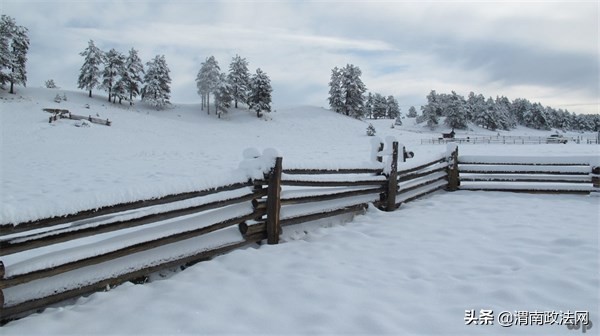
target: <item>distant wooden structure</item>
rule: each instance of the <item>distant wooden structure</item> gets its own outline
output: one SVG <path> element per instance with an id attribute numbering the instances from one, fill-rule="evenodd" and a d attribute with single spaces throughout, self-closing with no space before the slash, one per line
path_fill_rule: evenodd
<path id="1" fill-rule="evenodd" d="M 452 131 L 448 133 L 442 133 L 442 138 L 439 139 L 454 139 L 455 137 L 455 133 L 453 128 Z"/>
<path id="2" fill-rule="evenodd" d="M 51 123 L 60 119 L 82 120 L 86 120 L 92 123 L 103 125 L 110 126 L 112 122 L 108 119 L 103 119 L 92 117 L 91 115 L 87 116 L 83 116 L 72 114 L 69 110 L 65 109 L 60 109 L 44 108 L 43 111 L 54 114 L 49 117 L 49 123 Z"/>

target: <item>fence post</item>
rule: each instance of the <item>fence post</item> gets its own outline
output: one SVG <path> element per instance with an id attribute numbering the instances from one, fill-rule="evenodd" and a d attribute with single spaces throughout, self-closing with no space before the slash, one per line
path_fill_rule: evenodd
<path id="1" fill-rule="evenodd" d="M 396 208 L 396 198 L 398 186 L 397 177 L 398 153 L 398 142 L 394 141 L 392 144 L 392 155 L 390 165 L 390 170 L 388 178 L 386 211 L 394 211 Z M 403 145 L 403 158 L 405 157 L 404 154 L 405 150 Z"/>
<path id="2" fill-rule="evenodd" d="M 593 166 L 591 172 L 592 182 L 593 186 L 592 193 L 595 195 L 600 196 L 600 166 Z"/>
<path id="3" fill-rule="evenodd" d="M 267 244 L 278 244 L 279 240 L 279 236 L 281 232 L 280 215 L 281 201 L 280 197 L 281 193 L 282 158 L 283 157 L 277 157 L 274 166 L 269 175 L 267 195 L 266 223 L 267 233 Z"/>
<path id="4" fill-rule="evenodd" d="M 378 153 L 380 153 L 383 151 L 384 147 L 384 143 L 382 142 L 380 142 L 378 150 Z M 383 162 L 383 156 L 380 154 L 377 157 L 377 161 L 379 162 Z"/>
<path id="5" fill-rule="evenodd" d="M 460 184 L 458 165 L 458 145 L 454 150 L 451 154 L 449 159 L 449 163 L 447 171 L 448 173 L 448 182 L 447 191 L 457 191 Z"/>

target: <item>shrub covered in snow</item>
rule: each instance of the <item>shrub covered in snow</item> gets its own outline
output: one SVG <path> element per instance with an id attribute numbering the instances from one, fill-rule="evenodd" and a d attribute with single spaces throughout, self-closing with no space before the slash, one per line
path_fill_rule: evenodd
<path id="1" fill-rule="evenodd" d="M 368 126 L 366 132 L 368 136 L 374 136 L 376 134 L 376 130 L 375 128 L 372 124 L 368 124 L 370 125 Z"/>

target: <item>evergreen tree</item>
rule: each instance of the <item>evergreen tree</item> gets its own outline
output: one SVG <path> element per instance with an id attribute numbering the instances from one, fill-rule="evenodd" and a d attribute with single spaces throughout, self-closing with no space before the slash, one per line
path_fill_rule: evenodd
<path id="1" fill-rule="evenodd" d="M 100 84 L 99 80 L 101 75 L 99 67 L 103 62 L 103 52 L 95 46 L 93 40 L 88 41 L 88 46 L 80 55 L 84 57 L 84 63 L 80 70 L 80 73 L 78 81 L 78 88 L 90 91 L 89 92 L 89 97 L 92 97 L 92 90 Z"/>
<path id="2" fill-rule="evenodd" d="M 146 63 L 147 71 L 144 78 L 144 83 L 145 85 L 142 90 L 142 100 L 147 102 L 158 109 L 164 108 L 169 103 L 170 95 L 170 87 L 171 79 L 169 75 L 170 71 L 167 65 L 164 55 L 157 55 L 154 59 Z"/>
<path id="3" fill-rule="evenodd" d="M 385 97 L 378 93 L 373 94 L 373 105 L 372 109 L 373 113 L 373 117 L 374 119 L 385 118 L 387 113 L 387 101 Z"/>
<path id="4" fill-rule="evenodd" d="M 364 116 L 370 119 L 374 118 L 373 117 L 373 113 L 374 101 L 373 95 L 370 91 L 367 95 L 367 96 L 364 107 Z"/>
<path id="5" fill-rule="evenodd" d="M 0 19 L 0 85 L 4 85 L 8 82 L 10 85 L 9 93 L 14 93 L 14 85 L 21 85 L 26 86 L 27 76 L 26 68 L 27 54 L 30 43 L 28 35 L 28 28 L 17 25 L 14 19 L 6 15 L 2 15 Z"/>
<path id="6" fill-rule="evenodd" d="M 407 116 L 407 117 L 412 118 L 416 118 L 418 115 L 416 108 L 414 106 L 410 106 Z"/>
<path id="7" fill-rule="evenodd" d="M 495 102 L 490 96 L 485 105 L 485 109 L 481 111 L 477 114 L 475 116 L 474 122 L 478 125 L 485 128 L 493 131 L 499 128 L 499 123 L 497 119 L 496 109 Z"/>
<path id="8" fill-rule="evenodd" d="M 229 85 L 230 91 L 235 103 L 235 108 L 238 108 L 238 101 L 246 103 L 247 99 L 247 95 L 250 77 L 250 74 L 248 68 L 248 63 L 245 58 L 243 58 L 238 55 L 236 55 L 232 60 L 229 67 L 229 73 L 227 79 Z"/>
<path id="9" fill-rule="evenodd" d="M 360 77 L 362 74 L 360 68 L 351 64 L 347 64 L 345 68 L 342 71 L 341 88 L 342 86 L 344 100 L 343 111 L 347 116 L 352 116 L 356 118 L 362 117 L 364 104 L 364 93 L 366 92 L 366 88 Z"/>
<path id="10" fill-rule="evenodd" d="M 138 51 L 132 47 L 126 59 L 118 82 L 116 86 L 120 93 L 130 96 L 128 97 L 131 106 L 133 103 L 133 98 L 139 96 L 143 80 L 144 70 L 142 62 L 138 55 Z M 121 96 L 119 96 L 120 100 Z"/>
<path id="11" fill-rule="evenodd" d="M 449 96 L 447 104 L 444 109 L 446 111 L 446 115 L 445 124 L 451 128 L 462 129 L 466 129 L 468 121 L 467 118 L 467 114 L 466 103 L 463 97 L 452 91 L 452 94 Z"/>
<path id="12" fill-rule="evenodd" d="M 476 94 L 471 91 L 466 102 L 466 108 L 467 120 L 472 121 L 477 124 L 481 117 L 487 110 L 487 106 L 485 97 L 481 94 Z"/>
<path id="13" fill-rule="evenodd" d="M 386 102 L 387 106 L 387 117 L 391 119 L 395 119 L 400 117 L 400 108 L 397 100 L 391 95 L 389 95 Z"/>
<path id="14" fill-rule="evenodd" d="M 512 118 L 516 119 L 517 124 L 525 125 L 525 114 L 529 113 L 532 107 L 531 102 L 526 99 L 518 98 L 513 101 L 509 109 L 510 115 L 511 113 Z"/>
<path id="15" fill-rule="evenodd" d="M 202 107 L 207 105 L 207 113 L 210 114 L 210 94 L 216 92 L 220 79 L 220 75 L 221 73 L 219 65 L 214 56 L 210 56 L 202 65 L 198 73 L 196 80 L 198 92 L 202 97 Z"/>
<path id="16" fill-rule="evenodd" d="M 118 80 L 118 76 L 123 72 L 124 67 L 125 59 L 124 55 L 117 51 L 114 48 L 104 55 L 104 66 L 102 87 L 108 92 L 108 100 L 110 103 L 111 98 L 115 98 L 112 92 L 113 89 Z M 122 87 L 121 89 L 123 92 L 124 90 Z"/>
<path id="17" fill-rule="evenodd" d="M 332 68 L 331 78 L 329 84 L 330 88 L 329 93 L 329 99 L 328 97 L 330 108 L 337 113 L 343 113 L 344 109 L 343 95 L 342 84 L 342 71 L 337 67 Z"/>
<path id="18" fill-rule="evenodd" d="M 423 120 L 427 122 L 427 126 L 431 129 L 434 129 L 439 123 L 439 117 L 441 114 L 441 108 L 440 108 L 436 92 L 433 89 L 427 97 L 427 104 L 421 107 L 422 111 Z"/>
<path id="19" fill-rule="evenodd" d="M 524 113 L 523 117 L 525 126 L 530 128 L 548 130 L 549 128 L 547 121 L 547 117 L 545 108 L 539 103 L 534 103 L 529 110 Z"/>
<path id="20" fill-rule="evenodd" d="M 219 119 L 222 113 L 227 113 L 229 108 L 231 107 L 231 103 L 233 99 L 232 90 L 231 85 L 225 73 L 221 73 L 219 79 L 216 90 L 214 92 L 216 112 Z"/>
<path id="21" fill-rule="evenodd" d="M 512 106 L 510 100 L 504 96 L 500 96 L 502 97 L 497 97 L 495 102 L 496 108 L 496 112 L 498 116 L 498 119 L 500 123 L 500 127 L 504 130 L 509 130 L 515 128 L 517 124 L 517 120 L 515 116 L 512 115 L 510 111 Z"/>
<path id="22" fill-rule="evenodd" d="M 259 67 L 256 72 L 252 77 L 250 83 L 250 93 L 248 99 L 248 103 L 250 108 L 256 111 L 258 119 L 262 116 L 261 112 L 264 111 L 271 112 L 271 95 L 272 89 L 269 77 Z"/>

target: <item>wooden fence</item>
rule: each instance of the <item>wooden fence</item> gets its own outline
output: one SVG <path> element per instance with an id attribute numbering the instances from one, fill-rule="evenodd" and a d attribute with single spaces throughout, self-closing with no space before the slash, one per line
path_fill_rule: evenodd
<path id="1" fill-rule="evenodd" d="M 509 144 L 520 145 L 543 144 L 547 144 L 547 137 L 535 136 L 504 136 L 478 136 L 454 138 L 445 138 L 441 137 L 439 138 L 421 139 L 419 144 L 443 144 L 447 143 L 466 144 Z M 584 136 L 568 137 L 563 138 L 569 142 L 567 143 L 588 144 L 599 144 L 597 135 L 582 135 Z"/>
<path id="2" fill-rule="evenodd" d="M 283 169 L 283 157 L 273 158 L 273 165 L 258 178 L 235 182 L 219 187 L 100 207 L 62 216 L 47 218 L 21 223 L 0 223 L 0 320 L 6 322 L 63 301 L 98 291 L 129 281 L 136 281 L 158 271 L 209 259 L 245 245 L 266 240 L 270 244 L 278 243 L 282 227 L 344 214 L 361 212 L 372 203 L 384 210 L 392 211 L 402 204 L 436 190 L 447 187 L 448 159 L 445 154 L 426 164 L 412 166 L 405 164 L 398 171 L 398 163 L 413 155 L 394 142 L 386 146 L 381 144 L 378 149 L 378 162 L 369 167 L 332 169 Z"/>
<path id="3" fill-rule="evenodd" d="M 441 189 L 498 190 L 581 192 L 592 190 L 589 181 L 599 188 L 599 167 L 592 168 L 581 161 L 557 164 L 505 158 L 458 156 L 458 147 L 450 144 L 446 152 L 423 162 L 404 162 L 412 155 L 396 142 L 388 141 L 387 145 L 380 144 L 375 153 L 378 162 L 370 166 L 330 169 L 310 169 L 286 168 L 282 157 L 271 157 L 268 166 L 251 179 L 236 181 L 219 187 L 106 206 L 57 217 L 48 218 L 22 223 L 0 223 L 0 320 L 6 322 L 57 303 L 111 287 L 129 281 L 138 281 L 157 271 L 178 267 L 205 260 L 243 246 L 265 240 L 270 244 L 278 244 L 283 227 L 350 213 L 359 213 L 372 204 L 386 211 L 392 211 L 405 203 Z M 506 181 L 555 185 L 563 182 L 563 187 L 534 188 L 530 186 L 517 189 L 498 184 Z M 265 159 L 255 155 L 256 160 Z"/>
<path id="4" fill-rule="evenodd" d="M 460 190 L 509 191 L 515 192 L 574 193 L 585 194 L 600 191 L 600 168 L 593 157 L 533 157 L 489 156 L 460 156 L 458 162 Z"/>
<path id="5" fill-rule="evenodd" d="M 83 120 L 89 121 L 89 122 L 93 123 L 107 126 L 111 126 L 112 122 L 108 119 L 102 119 L 90 116 L 84 116 L 73 114 L 67 109 L 60 109 L 44 108 L 43 111 L 54 114 L 49 117 L 49 123 L 51 123 L 60 119 Z"/>

